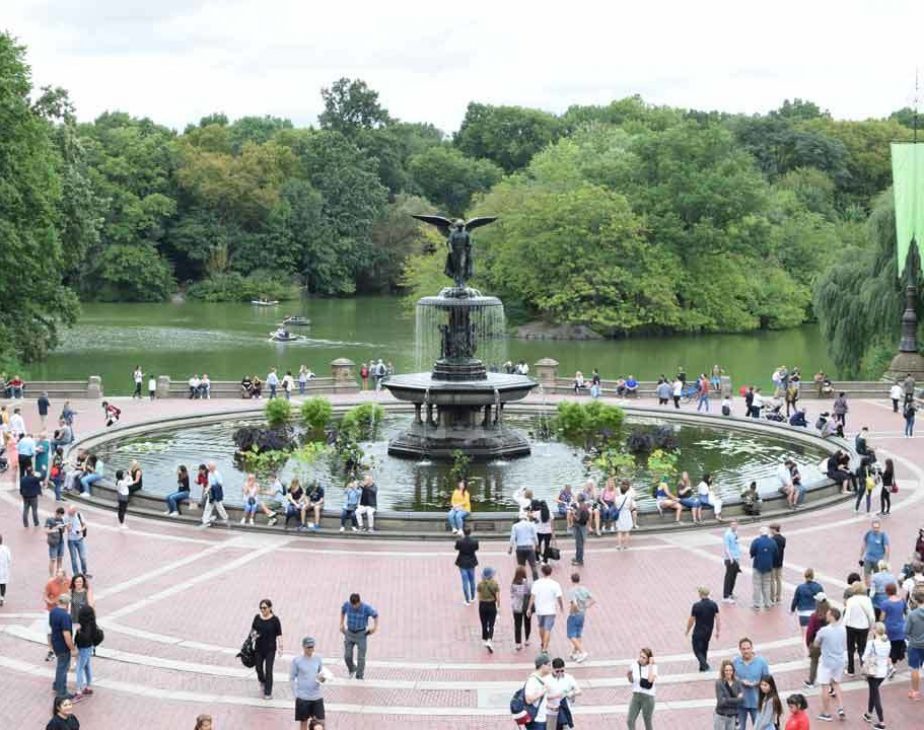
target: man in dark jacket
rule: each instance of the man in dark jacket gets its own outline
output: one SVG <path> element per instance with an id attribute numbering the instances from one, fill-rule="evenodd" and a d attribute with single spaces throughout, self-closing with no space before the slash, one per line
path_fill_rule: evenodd
<path id="1" fill-rule="evenodd" d="M 20 493 L 23 500 L 22 519 L 24 527 L 28 527 L 28 513 L 30 509 L 32 513 L 33 526 L 39 527 L 38 510 L 38 500 L 42 490 L 42 480 L 34 474 L 32 465 L 26 467 L 20 481 Z"/>
<path id="2" fill-rule="evenodd" d="M 758 610 L 762 608 L 768 609 L 772 606 L 771 595 L 771 579 L 774 562 L 778 551 L 776 543 L 769 535 L 768 527 L 761 527 L 759 536 L 751 543 L 750 552 L 752 559 L 753 577 L 753 589 L 752 608 Z"/>
<path id="3" fill-rule="evenodd" d="M 771 539 L 776 543 L 777 551 L 773 563 L 773 567 L 771 575 L 771 603 L 775 605 L 782 603 L 782 572 L 786 543 L 786 539 L 781 533 L 781 527 L 778 523 L 774 523 L 769 526 Z"/>
<path id="4" fill-rule="evenodd" d="M 458 553 L 455 564 L 459 569 L 462 580 L 464 603 L 468 606 L 475 601 L 475 569 L 478 564 L 477 553 L 479 542 L 471 537 L 472 527 L 466 524 L 463 528 L 463 537 L 455 541 L 455 548 Z"/>

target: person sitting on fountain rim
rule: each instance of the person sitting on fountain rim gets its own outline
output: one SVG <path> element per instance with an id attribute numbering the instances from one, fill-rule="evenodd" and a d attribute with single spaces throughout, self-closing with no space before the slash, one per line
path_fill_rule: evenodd
<path id="1" fill-rule="evenodd" d="M 637 394 L 639 386 L 639 382 L 634 375 L 630 374 L 625 382 L 625 392 L 627 396 L 633 396 Z"/>
<path id="2" fill-rule="evenodd" d="M 759 516 L 762 508 L 762 500 L 757 489 L 757 481 L 752 481 L 747 489 L 743 491 L 741 495 L 742 507 L 744 514 L 752 516 Z"/>
<path id="3" fill-rule="evenodd" d="M 807 428 L 808 426 L 805 408 L 799 408 L 790 417 L 789 422 L 790 426 Z"/>
<path id="4" fill-rule="evenodd" d="M 460 480 L 451 497 L 451 508 L 448 513 L 447 518 L 453 535 L 458 535 L 462 534 L 465 519 L 471 514 L 471 502 L 470 497 L 465 480 Z"/>

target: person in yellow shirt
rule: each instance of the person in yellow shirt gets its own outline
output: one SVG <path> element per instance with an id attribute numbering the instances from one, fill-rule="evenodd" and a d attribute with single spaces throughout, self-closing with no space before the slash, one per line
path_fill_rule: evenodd
<path id="1" fill-rule="evenodd" d="M 454 535 L 461 535 L 463 532 L 464 520 L 471 514 L 471 504 L 470 495 L 464 480 L 460 480 L 457 487 L 453 492 L 451 498 L 451 508 L 448 514 L 448 521 Z"/>

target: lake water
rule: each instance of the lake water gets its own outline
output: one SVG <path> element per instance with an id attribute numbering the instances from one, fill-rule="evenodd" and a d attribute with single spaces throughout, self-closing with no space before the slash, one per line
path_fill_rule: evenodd
<path id="1" fill-rule="evenodd" d="M 28 366 L 33 380 L 82 380 L 91 375 L 102 375 L 105 392 L 113 396 L 132 392 L 131 372 L 138 363 L 146 372 L 186 381 L 192 373 L 207 372 L 213 380 L 239 380 L 245 373 L 265 375 L 273 365 L 284 371 L 306 364 L 319 375 L 329 375 L 329 361 L 344 356 L 359 364 L 374 357 L 393 362 L 398 372 L 408 372 L 415 367 L 414 317 L 397 297 L 359 297 L 350 299 L 313 299 L 267 307 L 236 303 L 85 304 L 77 326 L 65 332 L 61 344 L 45 361 Z M 642 380 L 654 379 L 661 373 L 673 374 L 681 364 L 691 375 L 720 363 L 738 384 L 754 382 L 768 387 L 771 370 L 779 364 L 798 365 L 809 376 L 820 368 L 836 376 L 817 327 L 806 326 L 792 330 L 735 335 L 706 335 L 575 342 L 507 339 L 506 358 L 531 364 L 548 355 L 560 361 L 560 375 L 569 376 L 579 369 L 588 374 L 596 366 L 606 379 L 631 374 Z M 311 319 L 311 327 L 291 329 L 307 338 L 299 342 L 282 344 L 269 341 L 269 333 L 288 314 L 301 314 Z"/>

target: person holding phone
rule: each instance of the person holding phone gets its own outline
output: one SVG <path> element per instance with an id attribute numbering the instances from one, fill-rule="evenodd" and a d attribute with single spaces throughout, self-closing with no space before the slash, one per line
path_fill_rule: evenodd
<path id="1" fill-rule="evenodd" d="M 629 705 L 627 723 L 629 730 L 635 730 L 637 718 L 641 713 L 646 730 L 653 730 L 652 720 L 655 703 L 655 684 L 657 677 L 657 669 L 654 662 L 652 649 L 644 646 L 640 651 L 637 659 L 631 666 L 627 674 L 627 679 L 632 686 L 632 695 Z"/>

